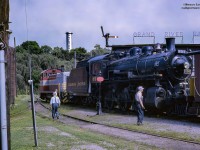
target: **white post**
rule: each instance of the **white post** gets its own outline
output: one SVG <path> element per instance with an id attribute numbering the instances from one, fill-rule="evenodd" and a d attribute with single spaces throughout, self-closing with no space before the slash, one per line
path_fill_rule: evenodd
<path id="1" fill-rule="evenodd" d="M 5 69 L 5 65 L 4 50 L 0 50 L 0 107 L 1 123 L 1 145 L 2 143 L 1 148 L 3 150 L 8 150 L 8 146 L 7 129 L 7 114 L 6 97 L 6 92 L 5 88 L 6 90 Z"/>
<path id="2" fill-rule="evenodd" d="M 34 132 L 34 136 L 35 146 L 37 147 L 38 146 L 37 133 L 36 120 L 35 111 L 35 107 L 34 102 L 35 102 L 34 98 L 33 87 L 33 80 L 28 80 L 28 82 L 30 86 L 30 90 L 31 100 L 32 112 L 33 126 Z"/>

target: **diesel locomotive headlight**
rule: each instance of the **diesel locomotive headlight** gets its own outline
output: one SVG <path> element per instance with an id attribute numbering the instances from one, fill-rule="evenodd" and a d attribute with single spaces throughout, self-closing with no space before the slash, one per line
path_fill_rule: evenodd
<path id="1" fill-rule="evenodd" d="M 187 62 L 184 63 L 184 68 L 187 69 L 189 69 L 189 63 Z"/>

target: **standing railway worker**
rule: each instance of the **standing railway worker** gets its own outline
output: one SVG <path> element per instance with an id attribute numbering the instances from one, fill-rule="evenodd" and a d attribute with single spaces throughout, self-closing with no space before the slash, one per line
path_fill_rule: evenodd
<path id="1" fill-rule="evenodd" d="M 143 104 L 143 95 L 142 95 L 144 88 L 142 86 L 138 86 L 140 87 L 137 87 L 137 93 L 135 95 L 136 108 L 137 112 L 137 125 L 142 125 L 143 123 L 144 113 L 143 109 L 145 109 L 144 105 Z"/>
<path id="2" fill-rule="evenodd" d="M 50 104 L 52 107 L 52 118 L 54 119 L 56 116 L 58 120 L 59 118 L 58 108 L 60 105 L 60 101 L 59 97 L 58 97 L 56 92 L 54 92 L 53 95 L 53 97 L 51 97 Z"/>

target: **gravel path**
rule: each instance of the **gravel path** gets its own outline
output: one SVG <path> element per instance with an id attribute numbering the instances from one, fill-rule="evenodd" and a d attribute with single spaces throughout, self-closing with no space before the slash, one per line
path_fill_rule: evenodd
<path id="1" fill-rule="evenodd" d="M 131 132 L 124 130 L 113 128 L 107 127 L 100 125 L 88 125 L 82 127 L 85 128 L 98 132 L 108 135 L 114 136 L 126 139 L 130 141 L 135 141 L 149 145 L 155 146 L 159 148 L 169 149 L 180 150 L 198 150 L 200 149 L 200 145 L 187 143 L 170 139 L 166 139 L 164 138 L 147 135 L 138 133 Z"/>
<path id="2" fill-rule="evenodd" d="M 73 119 L 61 116 L 60 117 L 59 121 L 60 121 L 66 124 L 70 124 L 75 125 L 88 130 L 97 132 L 112 136 L 119 137 L 127 140 L 141 143 L 149 145 L 158 147 L 160 149 L 175 149 L 186 150 L 190 149 L 195 150 L 200 150 L 200 145 L 178 141 L 175 140 L 158 137 L 137 133 L 132 132 L 120 129 L 108 127 L 100 125 L 94 124 L 90 124 L 83 122 L 78 121 Z M 147 125 L 159 131 L 173 131 L 185 133 L 192 135 L 190 136 L 200 137 L 200 125 L 196 124 L 185 122 L 172 121 L 168 120 L 153 118 L 149 118 L 145 117 L 145 121 L 144 126 Z M 107 122 L 116 123 L 131 124 L 135 125 L 136 120 L 136 116 L 118 115 L 108 114 L 104 114 L 102 118 L 104 118 L 102 123 L 109 123 Z M 78 110 L 70 111 L 70 114 L 78 115 L 83 117 L 84 116 L 93 116 L 97 113 L 96 112 L 91 110 L 80 109 Z M 37 112 L 47 117 L 51 117 L 51 113 L 50 111 L 43 108 L 40 104 L 36 104 L 36 112 Z"/>

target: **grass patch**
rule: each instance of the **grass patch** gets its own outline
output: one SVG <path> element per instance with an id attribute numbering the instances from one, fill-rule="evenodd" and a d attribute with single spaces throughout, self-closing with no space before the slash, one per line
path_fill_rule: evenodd
<path id="1" fill-rule="evenodd" d="M 154 149 L 156 148 L 151 146 L 140 144 L 141 143 L 131 142 L 126 140 L 97 133 L 89 131 L 90 130 L 80 128 L 75 126 L 66 125 L 57 121 L 53 121 L 52 119 L 42 117 L 37 115 L 36 120 L 38 140 L 38 147 L 34 147 L 34 138 L 33 129 L 32 116 L 28 101 L 31 98 L 28 96 L 21 96 L 17 96 L 16 103 L 15 107 L 11 109 L 11 149 L 18 150 L 28 150 L 33 149 L 42 150 L 46 149 L 51 150 L 58 149 L 58 150 L 81 149 L 110 149 L 108 150 L 125 149 L 129 150 L 136 149 Z"/>

